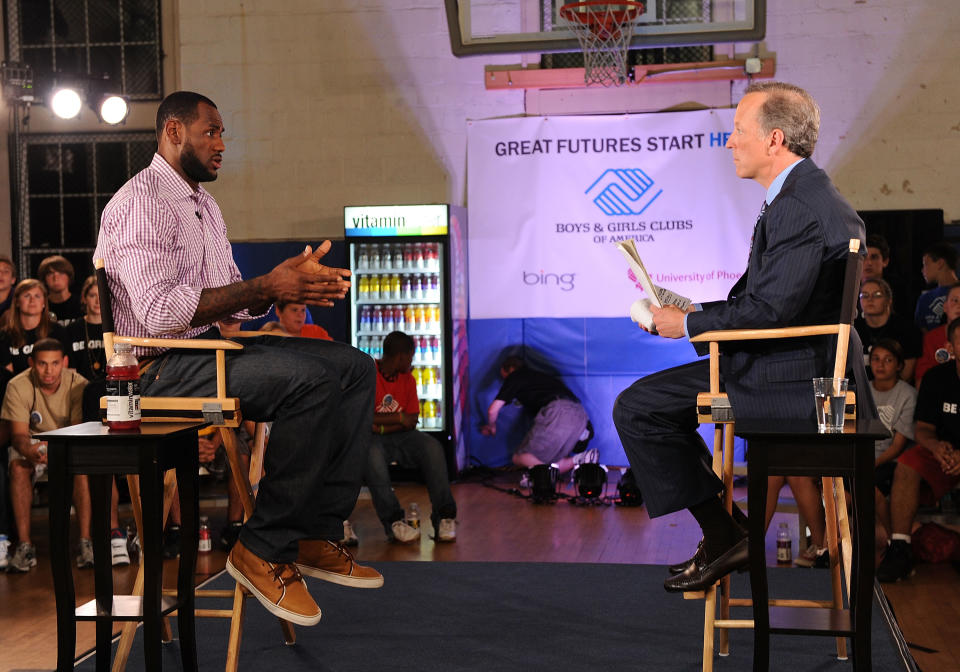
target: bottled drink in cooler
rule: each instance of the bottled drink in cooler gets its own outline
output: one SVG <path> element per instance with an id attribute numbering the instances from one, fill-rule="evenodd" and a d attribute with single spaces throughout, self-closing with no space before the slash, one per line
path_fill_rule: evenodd
<path id="1" fill-rule="evenodd" d="M 423 245 L 419 243 L 415 243 L 413 251 L 413 266 L 416 268 L 421 269 L 425 268 L 425 262 L 423 250 Z"/>
<path id="2" fill-rule="evenodd" d="M 359 245 L 357 253 L 357 269 L 367 269 L 369 265 L 368 249 L 368 245 Z"/>
<path id="3" fill-rule="evenodd" d="M 402 276 L 401 283 L 401 298 L 404 300 L 411 300 L 413 297 L 412 284 L 411 277 L 408 273 Z"/>
<path id="4" fill-rule="evenodd" d="M 419 394 L 422 394 L 423 382 L 423 372 L 421 367 L 413 367 L 412 371 L 412 375 L 416 383 L 417 389 Z"/>
<path id="5" fill-rule="evenodd" d="M 382 359 L 382 340 L 378 337 L 371 337 L 371 356 L 375 359 Z"/>
<path id="6" fill-rule="evenodd" d="M 412 275 L 411 286 L 412 299 L 423 299 L 423 278 L 421 274 Z"/>
<path id="7" fill-rule="evenodd" d="M 439 269 L 439 252 L 437 243 L 427 243 L 425 246 L 425 255 L 426 268 L 433 270 Z"/>
<path id="8" fill-rule="evenodd" d="M 381 284 L 379 275 L 370 275 L 368 283 L 368 300 L 379 300 L 381 297 Z"/>
<path id="9" fill-rule="evenodd" d="M 415 338 L 415 358 L 419 361 L 426 361 L 429 357 L 429 351 L 425 337 L 420 336 Z"/>
<path id="10" fill-rule="evenodd" d="M 392 306 L 386 305 L 383 309 L 383 330 L 386 334 L 396 330 L 395 314 Z"/>
<path id="11" fill-rule="evenodd" d="M 392 268 L 393 266 L 392 247 L 389 245 L 383 245 L 382 247 L 381 256 L 380 260 L 381 268 L 387 270 Z"/>
<path id="12" fill-rule="evenodd" d="M 443 417 L 443 404 L 438 401 L 435 404 L 435 423 L 434 427 L 439 429 L 443 429 L 442 415 Z"/>
<path id="13" fill-rule="evenodd" d="M 374 306 L 372 310 L 371 319 L 371 330 L 378 334 L 383 332 L 384 324 L 383 311 L 380 306 Z"/>
<path id="14" fill-rule="evenodd" d="M 438 332 L 440 328 L 440 313 L 438 305 L 432 305 L 427 307 L 427 330 L 431 332 Z"/>
<path id="15" fill-rule="evenodd" d="M 404 266 L 404 259 L 403 244 L 397 244 L 394 246 L 393 257 L 393 269 L 402 269 Z"/>
<path id="16" fill-rule="evenodd" d="M 403 245 L 403 249 L 404 267 L 408 269 L 414 267 L 413 254 L 414 254 L 413 245 L 414 244 L 408 243 Z"/>
<path id="17" fill-rule="evenodd" d="M 401 282 L 399 274 L 392 274 L 390 277 L 390 298 L 394 300 L 400 300 L 401 296 Z"/>
<path id="18" fill-rule="evenodd" d="M 422 305 L 417 306 L 415 311 L 416 323 L 415 322 L 417 331 L 423 331 L 426 329 L 427 321 L 427 317 L 426 308 Z"/>
<path id="19" fill-rule="evenodd" d="M 360 314 L 359 331 L 364 332 L 369 332 L 371 328 L 371 309 L 368 305 L 361 308 Z"/>
<path id="20" fill-rule="evenodd" d="M 377 270 L 381 268 L 380 246 L 376 244 L 371 244 L 369 247 L 369 251 L 368 256 L 369 262 L 368 269 Z"/>
<path id="21" fill-rule="evenodd" d="M 440 363 L 440 357 L 439 338 L 436 336 L 431 336 L 428 341 L 429 345 L 429 358 L 431 362 Z"/>
<path id="22" fill-rule="evenodd" d="M 439 280 L 438 275 L 435 274 L 430 276 L 429 283 L 429 298 L 433 300 L 440 300 L 439 285 Z"/>
<path id="23" fill-rule="evenodd" d="M 403 306 L 399 305 L 393 306 L 393 314 L 395 330 L 406 332 L 405 323 L 405 316 Z"/>
<path id="24" fill-rule="evenodd" d="M 424 428 L 436 428 L 436 402 L 432 400 L 425 400 L 422 404 L 422 413 L 424 420 Z"/>

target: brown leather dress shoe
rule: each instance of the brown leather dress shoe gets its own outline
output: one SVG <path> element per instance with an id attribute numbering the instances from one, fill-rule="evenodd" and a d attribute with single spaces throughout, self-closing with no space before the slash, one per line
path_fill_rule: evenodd
<path id="1" fill-rule="evenodd" d="M 379 588 L 384 584 L 383 576 L 374 568 L 357 563 L 350 552 L 340 543 L 323 540 L 300 540 L 298 557 L 296 563 L 301 573 L 308 576 L 350 587 L 365 588 Z"/>
<path id="2" fill-rule="evenodd" d="M 260 558 L 248 549 L 238 539 L 226 560 L 226 569 L 237 581 L 248 589 L 268 611 L 279 617 L 298 625 L 310 626 L 319 622 L 321 618 L 321 611 L 309 593 L 301 574 L 294 563 L 270 563 Z"/>

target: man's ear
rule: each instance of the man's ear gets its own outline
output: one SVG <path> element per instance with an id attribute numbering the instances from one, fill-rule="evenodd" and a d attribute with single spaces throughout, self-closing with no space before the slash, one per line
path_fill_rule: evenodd
<path id="1" fill-rule="evenodd" d="M 65 354 L 64 353 L 63 361 L 63 365 L 64 369 L 69 367 L 69 357 Z"/>
<path id="2" fill-rule="evenodd" d="M 34 360 L 32 356 L 28 356 L 28 364 L 30 368 L 33 368 L 34 366 Z"/>
<path id="3" fill-rule="evenodd" d="M 168 119 L 164 125 L 164 137 L 170 142 L 175 145 L 181 144 L 182 140 L 182 135 L 183 125 L 178 119 Z"/>

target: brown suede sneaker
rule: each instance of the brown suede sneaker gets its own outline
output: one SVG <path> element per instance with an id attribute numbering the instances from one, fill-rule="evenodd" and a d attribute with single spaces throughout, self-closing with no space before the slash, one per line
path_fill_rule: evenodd
<path id="1" fill-rule="evenodd" d="M 302 576 L 294 563 L 273 564 L 261 559 L 248 549 L 238 539 L 226 560 L 226 569 L 237 581 L 248 589 L 268 611 L 283 619 L 295 624 L 308 626 L 317 624 L 321 618 L 321 611 L 309 593 Z"/>
<path id="2" fill-rule="evenodd" d="M 383 576 L 374 568 L 358 564 L 349 551 L 337 542 L 322 540 L 300 540 L 298 557 L 296 562 L 300 572 L 305 575 L 346 586 L 362 588 L 380 588 L 383 584 Z"/>

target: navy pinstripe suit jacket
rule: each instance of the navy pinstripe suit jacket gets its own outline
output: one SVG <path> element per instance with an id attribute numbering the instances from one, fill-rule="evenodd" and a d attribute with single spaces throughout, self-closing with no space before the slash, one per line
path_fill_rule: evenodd
<path id="1" fill-rule="evenodd" d="M 865 232 L 862 220 L 831 183 L 826 173 L 806 158 L 791 171 L 777 197 L 769 204 L 758 226 L 746 272 L 732 288 L 726 301 L 710 303 L 686 317 L 689 336 L 712 330 L 762 328 L 836 323 L 840 313 L 845 261 L 850 238 L 860 238 L 862 254 L 865 250 Z M 832 375 L 836 337 L 820 337 L 722 344 L 721 371 L 723 383 L 737 417 L 808 418 L 814 415 L 811 378 Z M 866 380 L 857 333 L 853 330 L 847 366 L 852 386 L 860 380 L 858 399 L 868 394 L 862 385 Z M 697 351 L 704 355 L 704 344 Z"/>

